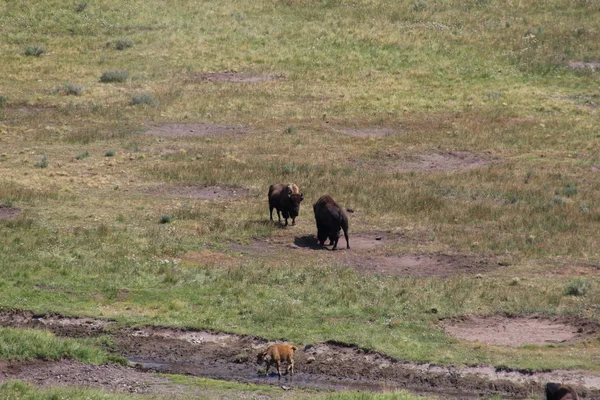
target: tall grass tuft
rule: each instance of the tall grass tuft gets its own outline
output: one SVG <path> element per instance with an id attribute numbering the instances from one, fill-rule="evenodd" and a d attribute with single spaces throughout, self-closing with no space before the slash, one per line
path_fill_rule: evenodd
<path id="1" fill-rule="evenodd" d="M 106 71 L 102 74 L 100 78 L 100 82 L 104 83 L 119 82 L 125 82 L 127 79 L 129 75 L 128 71 L 124 70 L 115 70 L 111 71 Z"/>
<path id="2" fill-rule="evenodd" d="M 23 54 L 26 56 L 33 56 L 38 57 L 45 53 L 46 51 L 45 47 L 37 45 L 33 45 L 35 46 L 29 46 L 25 49 Z"/>

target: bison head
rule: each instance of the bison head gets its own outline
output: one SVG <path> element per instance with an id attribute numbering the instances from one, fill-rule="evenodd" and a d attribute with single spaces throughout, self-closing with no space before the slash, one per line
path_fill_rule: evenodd
<path id="1" fill-rule="evenodd" d="M 294 218 L 299 215 L 300 205 L 300 204 L 303 200 L 303 195 L 304 194 L 300 193 L 295 194 L 289 193 L 288 196 L 290 207 L 290 211 L 289 209 L 290 216 L 294 217 Z"/>

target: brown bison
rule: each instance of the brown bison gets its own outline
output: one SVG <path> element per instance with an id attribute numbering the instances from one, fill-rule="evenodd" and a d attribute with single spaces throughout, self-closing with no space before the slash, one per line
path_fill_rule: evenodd
<path id="1" fill-rule="evenodd" d="M 292 225 L 295 225 L 295 218 L 299 215 L 300 205 L 303 199 L 303 194 L 299 192 L 298 186 L 292 183 L 287 185 L 279 184 L 274 184 L 269 187 L 268 198 L 269 198 L 270 220 L 273 221 L 273 209 L 276 209 L 279 223 L 281 223 L 281 216 L 282 213 L 285 220 L 285 226 L 288 226 L 288 219 L 292 218 Z"/>
<path id="2" fill-rule="evenodd" d="M 260 352 L 257 356 L 257 364 L 262 364 L 263 360 L 266 364 L 266 371 L 267 375 L 271 365 L 275 365 L 280 379 L 281 377 L 281 362 L 287 362 L 287 371 L 293 375 L 294 371 L 294 352 L 299 348 L 288 344 L 273 344 L 264 351 Z"/>
<path id="3" fill-rule="evenodd" d="M 334 200 L 330 195 L 323 195 L 313 206 L 317 228 L 317 238 L 321 246 L 324 246 L 325 239 L 329 238 L 330 242 L 329 244 L 333 244 L 332 250 L 336 250 L 339 239 L 340 230 L 343 229 L 348 249 L 350 249 L 348 235 L 348 217 L 346 213 Z"/>
<path id="4" fill-rule="evenodd" d="M 567 385 L 563 385 L 558 383 L 546 383 L 546 400 L 580 400 L 575 390 L 571 387 Z"/>

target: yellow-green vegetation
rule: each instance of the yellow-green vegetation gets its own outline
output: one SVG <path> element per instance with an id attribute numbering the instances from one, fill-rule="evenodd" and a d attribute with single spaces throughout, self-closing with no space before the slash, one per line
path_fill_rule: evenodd
<path id="1" fill-rule="evenodd" d="M 108 393 L 104 391 L 80 388 L 60 387 L 49 389 L 40 389 L 20 381 L 11 381 L 0 384 L 0 396 L 7 399 L 22 400 L 44 400 L 67 399 L 104 400 L 165 399 L 169 398 L 207 400 L 218 399 L 238 398 L 245 395 L 264 396 L 271 399 L 307 399 L 346 400 L 427 400 L 427 397 L 411 395 L 403 391 L 394 393 L 380 394 L 343 392 L 334 394 L 325 395 L 295 390 L 289 393 L 279 388 L 223 382 L 206 379 L 173 377 L 174 381 L 178 386 L 175 392 L 169 390 L 168 386 L 164 387 L 164 392 L 151 395 L 140 395 Z"/>
<path id="2" fill-rule="evenodd" d="M 74 2 L 43 0 L 35 3 L 0 0 L 0 54 L 0 203 L 23 210 L 18 217 L 0 220 L 0 307 L 112 318 L 124 323 L 157 324 L 203 328 L 293 340 L 305 344 L 329 339 L 349 342 L 407 360 L 462 364 L 486 363 L 521 368 L 578 368 L 600 371 L 598 338 L 575 344 L 513 348 L 469 343 L 449 338 L 437 324 L 438 318 L 469 314 L 537 312 L 574 315 L 599 321 L 600 134 L 598 126 L 600 38 L 600 4 L 594 1 L 548 0 L 509 2 L 486 0 L 402 1 L 367 0 L 200 1 L 97 1 L 82 7 Z M 256 239 L 288 240 L 315 233 L 311 204 L 325 192 L 356 212 L 350 216 L 350 239 L 359 232 L 392 231 L 402 236 L 377 254 L 430 253 L 470 254 L 498 257 L 509 265 L 486 274 L 420 278 L 363 275 L 327 253 L 275 246 L 271 253 L 243 250 Z M 267 187 L 275 182 L 296 182 L 305 196 L 297 226 L 283 230 L 268 222 Z M 402 168 L 423 155 L 441 154 L 449 150 L 471 152 L 484 166 L 449 171 Z M 169 123 L 195 123 L 244 127 L 246 133 L 214 136 L 144 135 L 149 126 Z M 203 200 L 169 194 L 169 189 L 186 185 L 215 185 L 247 188 L 248 195 L 235 200 Z M 201 73 L 233 71 L 261 76 L 285 77 L 242 83 L 203 80 Z M 345 135 L 343 129 L 388 129 L 393 135 L 359 137 Z M 68 83 L 84 89 L 76 96 L 66 96 L 52 89 Z M 46 49 L 37 57 L 25 56 L 28 45 Z M 101 79 L 110 71 L 120 79 Z"/>

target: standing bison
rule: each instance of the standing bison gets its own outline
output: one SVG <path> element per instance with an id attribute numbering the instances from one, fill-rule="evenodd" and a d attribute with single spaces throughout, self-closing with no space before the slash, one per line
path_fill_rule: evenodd
<path id="1" fill-rule="evenodd" d="M 346 213 L 333 199 L 330 195 L 324 195 L 313 205 L 318 233 L 316 234 L 320 245 L 324 246 L 325 239 L 329 238 L 330 242 L 333 246 L 332 250 L 336 250 L 339 239 L 340 230 L 343 229 L 348 249 L 350 249 L 348 235 L 348 217 Z"/>
<path id="2" fill-rule="evenodd" d="M 295 225 L 295 218 L 299 215 L 300 205 L 303 199 L 303 194 L 299 192 L 298 186 L 292 183 L 287 185 L 279 184 L 274 184 L 269 187 L 268 198 L 269 198 L 270 220 L 273 221 L 273 209 L 276 209 L 279 223 L 281 223 L 281 217 L 280 212 L 282 213 L 285 220 L 285 226 L 288 226 L 288 219 L 292 217 L 292 225 Z"/>

